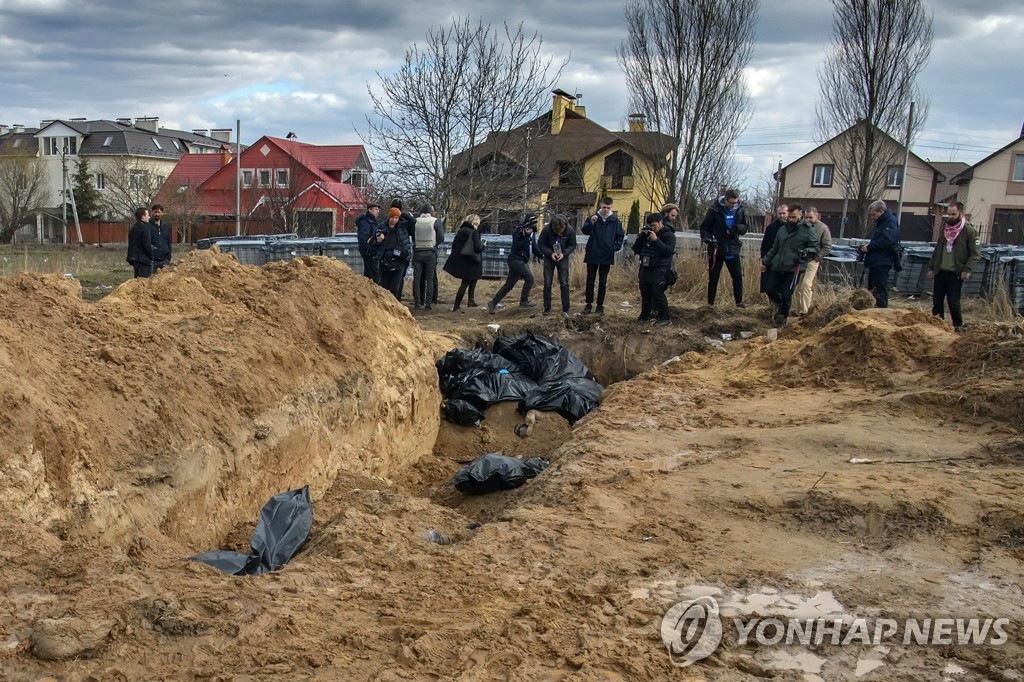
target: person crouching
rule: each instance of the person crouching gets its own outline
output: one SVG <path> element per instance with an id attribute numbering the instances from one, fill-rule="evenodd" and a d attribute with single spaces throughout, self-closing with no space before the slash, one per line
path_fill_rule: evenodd
<path id="1" fill-rule="evenodd" d="M 656 327 L 670 324 L 668 305 L 666 294 L 667 280 L 675 250 L 675 236 L 673 228 L 665 224 L 662 213 L 653 213 L 645 220 L 645 226 L 631 248 L 638 255 L 640 262 L 638 278 L 641 297 L 641 310 L 639 321 L 644 322 L 649 321 L 652 313 L 652 307 L 657 309 Z"/>

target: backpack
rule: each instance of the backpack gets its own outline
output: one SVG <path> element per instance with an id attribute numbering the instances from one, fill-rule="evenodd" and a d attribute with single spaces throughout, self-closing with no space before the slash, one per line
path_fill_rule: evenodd
<path id="1" fill-rule="evenodd" d="M 435 228 L 436 218 L 429 215 L 421 215 L 416 221 L 414 231 L 414 248 L 419 249 L 434 249 L 436 245 L 436 239 Z"/>

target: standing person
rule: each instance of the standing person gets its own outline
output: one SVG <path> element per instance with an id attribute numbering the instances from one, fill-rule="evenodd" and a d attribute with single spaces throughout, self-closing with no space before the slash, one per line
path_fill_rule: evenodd
<path id="1" fill-rule="evenodd" d="M 767 284 L 769 298 L 777 305 L 774 321 L 777 326 L 784 326 L 789 316 L 794 288 L 803 268 L 816 252 L 818 243 L 813 227 L 804 219 L 802 205 L 792 203 L 789 207 L 786 225 L 778 231 L 773 246 L 762 260 L 761 271 L 766 272 L 770 271 Z"/>
<path id="2" fill-rule="evenodd" d="M 411 240 L 402 219 L 402 211 L 397 208 L 390 208 L 384 225 L 379 228 L 371 245 L 371 251 L 377 259 L 380 279 L 379 284 L 393 294 L 397 300 L 401 301 L 401 288 L 411 255 L 412 247 Z"/>
<path id="3" fill-rule="evenodd" d="M 569 258 L 577 247 L 576 233 L 568 224 L 563 216 L 555 216 L 541 232 L 537 240 L 538 250 L 542 253 L 544 282 L 543 289 L 543 316 L 551 315 L 551 304 L 553 280 L 554 274 L 557 269 L 560 291 L 563 316 L 567 317 L 570 309 L 569 276 Z"/>
<path id="4" fill-rule="evenodd" d="M 153 228 L 149 222 L 150 216 L 149 210 L 144 207 L 138 207 L 135 212 L 136 221 L 130 229 L 128 236 L 128 243 L 126 260 L 133 266 L 133 277 L 138 278 L 149 278 L 154 272 L 154 251 L 152 239 Z"/>
<path id="5" fill-rule="evenodd" d="M 679 213 L 679 208 L 677 204 L 671 203 L 666 203 L 661 207 L 660 211 L 662 215 L 664 225 L 672 228 L 673 233 L 679 230 L 676 223 Z"/>
<path id="6" fill-rule="evenodd" d="M 743 206 L 739 203 L 739 192 L 735 189 L 728 189 L 708 210 L 700 228 L 701 239 L 709 246 L 709 266 L 708 305 L 714 306 L 716 297 L 719 279 L 723 264 L 728 268 L 732 281 L 734 298 L 737 307 L 744 308 L 743 297 L 742 265 L 740 254 L 742 244 L 740 238 L 748 229 Z"/>
<path id="7" fill-rule="evenodd" d="M 961 297 L 963 282 L 969 279 L 973 268 L 980 256 L 980 239 L 977 229 L 967 221 L 964 215 L 964 205 L 960 202 L 953 202 L 947 207 L 945 223 L 936 244 L 929 263 L 928 278 L 934 278 L 932 314 L 944 319 L 944 303 L 947 301 L 954 330 L 958 332 L 963 329 L 963 320 L 961 310 Z"/>
<path id="8" fill-rule="evenodd" d="M 381 208 L 378 203 L 367 203 L 366 212 L 358 217 L 356 222 L 359 250 L 363 263 L 363 275 L 375 283 L 379 283 L 380 279 L 377 260 L 371 253 L 371 244 L 378 230 L 378 219 Z"/>
<path id="9" fill-rule="evenodd" d="M 776 206 L 776 219 L 766 227 L 760 246 L 760 258 L 763 260 L 774 244 L 775 238 L 780 228 L 786 224 L 787 221 L 789 206 L 783 203 Z M 767 293 L 767 289 L 766 285 L 769 272 L 762 272 L 760 276 L 760 293 Z"/>
<path id="10" fill-rule="evenodd" d="M 645 226 L 631 248 L 640 260 L 638 278 L 641 297 L 641 312 L 638 321 L 643 322 L 649 321 L 653 306 L 657 312 L 656 326 L 665 326 L 670 324 L 670 319 L 667 299 L 665 292 L 667 285 L 667 276 L 670 269 L 675 250 L 675 231 L 672 225 L 666 222 L 661 212 L 649 214 L 645 222 Z"/>
<path id="11" fill-rule="evenodd" d="M 582 313 L 591 314 L 594 301 L 594 291 L 595 279 L 599 279 L 597 295 L 597 315 L 603 315 L 609 269 L 614 263 L 615 253 L 622 249 L 625 233 L 618 218 L 612 211 L 612 198 L 606 197 L 601 200 L 598 211 L 584 222 L 581 229 L 583 234 L 589 236 L 585 249 L 584 261 L 587 269 L 585 292 L 585 306 Z"/>
<path id="12" fill-rule="evenodd" d="M 900 240 L 898 221 L 882 200 L 876 200 L 868 206 L 869 217 L 875 221 L 875 227 L 869 242 L 859 248 L 865 254 L 863 267 L 868 270 L 868 287 L 876 301 L 876 308 L 888 308 L 889 297 L 888 292 L 888 277 L 894 263 L 894 252 Z"/>
<path id="13" fill-rule="evenodd" d="M 437 260 L 437 248 L 444 240 L 444 226 L 442 220 L 433 216 L 433 207 L 428 203 L 423 203 L 420 208 L 420 214 L 414 223 L 413 234 L 413 282 L 414 308 L 418 309 L 422 306 L 429 311 L 432 307 L 432 296 L 435 288 L 434 283 Z"/>
<path id="14" fill-rule="evenodd" d="M 466 217 L 455 236 L 452 243 L 452 251 L 444 265 L 444 271 L 461 280 L 451 311 L 460 311 L 464 295 L 468 292 L 468 307 L 478 307 L 475 298 L 475 287 L 483 272 L 482 257 L 484 246 L 478 229 L 480 222 L 480 217 L 474 213 Z"/>
<path id="15" fill-rule="evenodd" d="M 394 198 L 391 202 L 390 208 L 397 208 L 400 213 L 399 225 L 403 227 L 406 235 L 412 235 L 414 228 L 415 218 L 410 212 L 405 210 L 403 202 L 400 198 Z M 411 261 L 406 261 L 405 269 L 403 270 L 402 275 L 398 283 L 398 299 L 401 300 L 404 290 L 405 278 Z"/>
<path id="16" fill-rule="evenodd" d="M 154 272 L 170 264 L 172 257 L 172 237 L 171 224 L 164 220 L 165 208 L 160 204 L 154 204 L 151 208 L 149 221 L 153 229 Z"/>
<path id="17" fill-rule="evenodd" d="M 806 210 L 805 217 L 807 221 L 812 227 L 817 238 L 817 253 L 807 262 L 801 278 L 794 292 L 792 304 L 792 313 L 798 317 L 806 314 L 810 311 L 813 295 L 813 289 L 817 273 L 822 259 L 829 255 L 833 247 L 832 239 L 829 227 L 820 221 L 820 214 L 816 207 L 811 206 Z"/>
<path id="18" fill-rule="evenodd" d="M 520 297 L 519 308 L 530 308 L 535 307 L 535 303 L 529 301 L 529 296 L 534 284 L 534 276 L 530 267 L 530 260 L 535 242 L 535 236 L 537 217 L 535 213 L 528 213 L 521 224 L 512 231 L 512 243 L 507 262 L 509 271 L 505 282 L 487 305 L 488 314 L 495 314 L 497 305 L 514 287 L 519 280 L 524 281 Z"/>

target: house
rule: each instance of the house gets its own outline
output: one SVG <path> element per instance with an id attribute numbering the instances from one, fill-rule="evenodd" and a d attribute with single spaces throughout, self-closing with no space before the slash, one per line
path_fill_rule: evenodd
<path id="1" fill-rule="evenodd" d="M 837 237 L 863 237 L 861 216 L 856 215 L 856 189 L 843 181 L 843 170 L 837 166 L 837 160 L 844 156 L 846 147 L 862 133 L 863 125 L 858 123 L 780 169 L 774 176 L 779 184 L 779 195 L 783 203 L 801 203 L 805 208 L 811 204 L 819 209 L 823 220 Z M 911 151 L 907 160 L 907 178 L 903 177 L 906 146 L 876 128 L 876 133 L 880 138 L 880 162 L 877 171 L 879 192 L 870 199 L 883 199 L 895 213 L 903 187 L 903 213 L 900 217 L 901 238 L 906 241 L 928 241 L 932 239 L 936 214 L 935 203 L 945 198 L 939 196 L 940 187 L 952 176 Z"/>
<path id="2" fill-rule="evenodd" d="M 965 205 L 965 210 L 974 225 L 979 229 L 983 242 L 1002 244 L 1024 245 L 1024 129 L 1021 136 L 957 175 L 952 181 L 958 188 L 956 199 Z"/>
<path id="3" fill-rule="evenodd" d="M 308 236 L 329 236 L 337 233 L 353 231 L 355 218 L 365 210 L 367 199 L 364 193 L 372 168 L 362 145 L 314 145 L 293 139 L 264 136 L 242 151 L 240 169 L 231 153 L 213 157 L 187 154 L 181 158 L 156 199 L 180 220 L 198 223 L 220 223 L 220 229 L 205 229 L 206 234 L 235 233 L 237 205 L 241 231 L 246 234 L 257 232 L 295 232 Z"/>
<path id="4" fill-rule="evenodd" d="M 613 132 L 587 118 L 578 96 L 555 89 L 551 111 L 513 130 L 491 132 L 482 143 L 455 155 L 448 173 L 453 191 L 469 212 L 477 212 L 497 232 L 507 232 L 526 208 L 542 214 L 563 213 L 571 224 L 579 225 L 595 209 L 602 196 L 612 197 L 614 208 L 624 222 L 633 202 L 639 200 L 641 214 L 659 210 L 667 195 L 664 171 L 675 149 L 672 138 L 661 133 L 645 131 L 641 114 L 630 117 L 630 130 Z"/>
<path id="5" fill-rule="evenodd" d="M 230 148 L 231 129 L 202 130 L 190 132 L 160 127 L 158 117 L 142 117 L 111 120 L 87 120 L 83 118 L 41 121 L 38 128 L 0 125 L 0 155 L 26 152 L 39 159 L 45 169 L 47 182 L 32 225 L 21 227 L 13 238 L 45 242 L 67 242 L 62 196 L 65 186 L 69 192 L 80 160 L 87 160 L 93 185 L 99 191 L 106 219 L 127 219 L 138 205 L 148 204 L 183 154 L 217 154 Z M 67 215 L 68 224 L 74 224 L 70 208 Z"/>

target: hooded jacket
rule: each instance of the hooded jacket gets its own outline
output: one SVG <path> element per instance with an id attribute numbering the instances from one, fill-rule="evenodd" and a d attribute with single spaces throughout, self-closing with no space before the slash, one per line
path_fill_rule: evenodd
<path id="1" fill-rule="evenodd" d="M 739 237 L 748 231 L 743 204 L 738 203 L 732 211 L 734 215 L 733 229 L 728 229 L 726 221 L 726 215 L 729 211 L 724 204 L 724 196 L 719 198 L 708 210 L 705 217 L 700 226 L 700 233 L 702 240 L 707 241 L 714 239 L 718 244 L 719 254 L 725 257 L 738 256 L 742 247 L 742 243 Z"/>
<path id="2" fill-rule="evenodd" d="M 614 264 L 615 253 L 622 248 L 625 236 L 621 223 L 616 215 L 612 213 L 606 219 L 598 214 L 597 220 L 593 221 L 591 216 L 582 224 L 581 232 L 589 237 L 585 247 L 584 263 L 598 265 L 610 265 Z"/>

